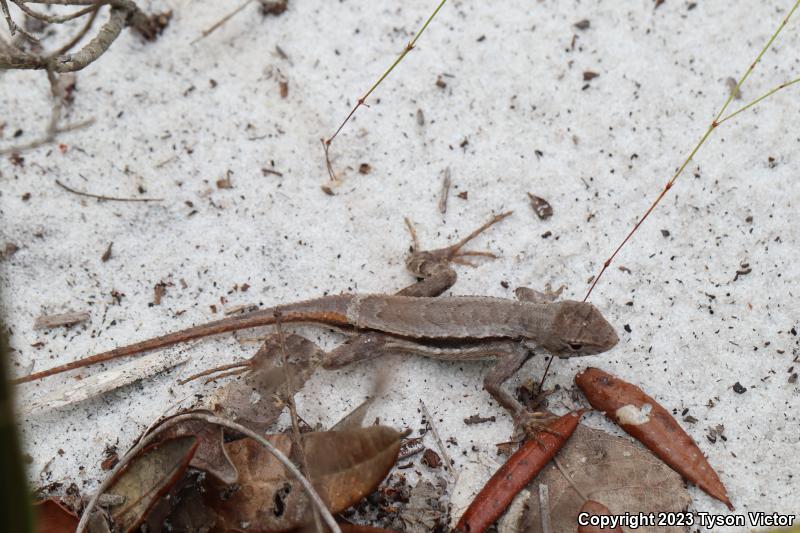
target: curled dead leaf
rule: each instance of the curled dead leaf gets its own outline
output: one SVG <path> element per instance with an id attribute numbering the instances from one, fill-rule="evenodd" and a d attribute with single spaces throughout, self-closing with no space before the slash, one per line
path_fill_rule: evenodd
<path id="1" fill-rule="evenodd" d="M 238 477 L 238 473 L 232 463 L 224 446 L 224 440 L 223 427 L 199 420 L 186 420 L 165 430 L 162 434 L 160 440 L 162 442 L 179 437 L 192 436 L 198 440 L 197 448 L 189 464 L 190 467 L 202 470 L 214 476 L 223 483 L 230 484 L 235 483 Z M 209 414 L 213 414 L 206 411 L 194 411 Z M 161 424 L 171 419 L 171 417 L 163 420 Z M 190 414 L 187 412 L 183 412 L 178 415 Z"/>
<path id="2" fill-rule="evenodd" d="M 229 454 L 240 475 L 238 483 L 233 486 L 218 486 L 208 489 L 206 503 L 218 514 L 221 526 L 242 531 L 284 531 L 306 524 L 312 516 L 309 500 L 297 482 L 286 473 L 283 466 L 265 449 L 250 439 L 243 439 L 226 444 Z M 375 426 L 358 430 L 312 433 L 304 434 L 303 438 L 309 470 L 309 479 L 331 512 L 336 513 L 352 505 L 374 490 L 395 463 L 400 447 L 400 433 L 388 427 Z M 292 445 L 289 435 L 274 435 L 266 438 L 281 451 L 290 457 Z"/>
<path id="3" fill-rule="evenodd" d="M 136 457 L 121 471 L 105 493 L 119 498 L 122 503 L 110 508 L 111 519 L 115 526 L 115 531 L 133 531 L 141 524 L 154 504 L 183 476 L 198 446 L 198 438 L 187 436 L 164 441 L 149 447 Z"/>
<path id="4" fill-rule="evenodd" d="M 574 533 L 578 525 L 578 515 L 587 498 L 601 502 L 611 510 L 612 514 L 684 511 L 691 500 L 680 476 L 639 444 L 580 424 L 571 438 L 557 455 L 558 465 L 552 463 L 546 467 L 535 480 L 536 484 L 548 485 L 552 533 Z M 525 531 L 529 533 L 541 532 L 541 523 L 538 497 L 534 496 L 530 502 Z M 655 528 L 643 526 L 637 529 L 637 533 L 679 533 L 683 528 Z"/>
<path id="5" fill-rule="evenodd" d="M 493 475 L 460 518 L 454 531 L 464 533 L 481 533 L 494 523 L 505 511 L 519 492 L 547 465 L 574 432 L 584 412 L 582 409 L 575 412 L 571 412 L 557 418 L 547 425 L 547 431 L 540 431 L 535 439 L 527 440 Z"/>

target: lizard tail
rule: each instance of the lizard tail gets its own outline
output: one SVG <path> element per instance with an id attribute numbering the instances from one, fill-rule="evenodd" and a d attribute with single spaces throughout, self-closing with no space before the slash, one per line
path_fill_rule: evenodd
<path id="1" fill-rule="evenodd" d="M 286 323 L 309 322 L 321 322 L 327 324 L 345 326 L 349 324 L 347 317 L 347 308 L 353 295 L 337 295 L 255 311 L 196 326 L 107 351 L 11 380 L 15 384 L 29 382 L 53 375 L 122 357 L 143 353 L 204 337 L 239 330 L 275 324 L 279 320 Z"/>

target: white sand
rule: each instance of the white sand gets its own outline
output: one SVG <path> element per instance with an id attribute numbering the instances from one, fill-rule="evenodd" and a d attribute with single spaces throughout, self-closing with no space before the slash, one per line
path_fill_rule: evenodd
<path id="1" fill-rule="evenodd" d="M 334 165 L 345 177 L 334 198 L 319 191 L 327 176 L 319 138 L 330 134 L 430 12 L 435 2 L 294 1 L 281 17 L 262 18 L 255 5 L 194 46 L 189 43 L 232 7 L 216 1 L 153 3 L 152 8 L 172 7 L 174 19 L 158 42 L 147 44 L 126 31 L 101 60 L 80 73 L 69 121 L 95 117 L 93 127 L 61 136 L 65 154 L 52 145 L 25 153 L 24 167 L 0 159 L 0 245 L 9 240 L 21 249 L 0 267 L 16 375 L 223 316 L 222 309 L 246 303 L 273 304 L 344 291 L 393 292 L 412 281 L 402 263 L 409 242 L 402 217 L 415 220 L 424 246 L 442 246 L 464 235 L 493 213 L 513 209 L 515 215 L 475 244 L 501 256 L 474 269 L 459 267 L 460 278 L 452 293 L 512 297 L 515 286 L 569 285 L 564 296 L 581 299 L 590 278 L 677 167 L 727 96 L 726 78 L 740 75 L 785 14 L 790 2 L 702 2 L 690 10 L 685 2 L 604 2 L 449 2 L 413 51 L 333 144 Z M 798 284 L 800 280 L 797 175 L 799 92 L 794 86 L 719 128 L 648 222 L 610 268 L 591 298 L 620 332 L 620 345 L 606 354 L 556 363 L 547 384 L 569 387 L 575 372 L 591 364 L 637 384 L 678 415 L 685 409 L 699 421 L 684 426 L 716 467 L 738 511 L 798 512 L 800 384 L 787 381 L 800 367 Z M 328 426 L 365 398 L 378 371 L 389 368 L 389 388 L 369 414 L 397 427 L 421 428 L 420 397 L 435 414 L 436 423 L 462 473 L 495 459 L 495 443 L 509 439 L 512 422 L 481 388 L 486 365 L 397 357 L 317 374 L 298 397 L 302 418 Z M 88 492 L 104 474 L 99 467 L 106 445 L 126 447 L 170 403 L 203 389 L 197 384 L 178 386 L 176 380 L 194 371 L 248 356 L 257 348 L 225 336 L 164 351 L 165 357 L 189 350 L 193 360 L 179 369 L 78 406 L 22 420 L 33 484 L 74 480 Z M 45 127 L 50 106 L 44 73 L 14 72 L 0 76 L 2 145 L 33 138 Z M 798 20 L 791 23 L 742 91 L 749 99 L 798 74 Z M 33 331 L 38 314 L 90 309 L 92 322 L 67 330 Z M 55 179 L 83 191 L 114 196 L 165 198 L 158 204 L 99 202 L 57 188 Z M 452 168 L 453 186 L 446 216 L 437 212 L 441 170 Z M 528 206 L 527 191 L 549 199 L 556 214 L 542 223 Z M 29 398 L 74 379 L 65 375 L 19 388 Z M 724 513 L 724 507 L 692 487 L 693 510 Z M 342 338 L 313 328 L 293 328 L 331 348 Z M 539 356 L 522 368 L 521 377 L 538 380 L 545 361 Z M 467 426 L 462 419 L 472 414 L 498 417 L 497 423 Z M 150 306 L 155 283 L 170 282 L 160 306 Z M 727 440 L 707 441 L 708 428 L 721 424 Z M 279 96 L 279 75 L 289 81 L 288 99 Z M 600 73 L 584 91 L 583 71 Z M 592 27 L 581 32 L 571 25 L 585 17 Z M 229 170 L 233 189 L 216 188 Z M 100 257 L 113 240 L 113 257 L 105 264 Z M 753 271 L 732 281 L 745 262 Z M 363 161 L 373 168 L 367 176 L 356 171 Z M 731 390 L 736 381 L 748 389 L 743 395 Z M 597 414 L 588 423 L 610 428 Z M 417 125 L 417 109 L 424 111 L 425 126 Z M 567 394 L 553 404 L 563 412 Z M 125 295 L 116 306 L 111 291 Z"/>

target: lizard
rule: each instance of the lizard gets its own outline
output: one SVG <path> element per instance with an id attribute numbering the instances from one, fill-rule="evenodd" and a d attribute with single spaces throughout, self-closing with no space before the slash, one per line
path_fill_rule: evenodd
<path id="1" fill-rule="evenodd" d="M 557 299 L 564 287 L 553 292 L 548 284 L 544 292 L 521 286 L 515 291 L 517 300 L 482 296 L 439 296 L 455 284 L 458 276 L 451 263 L 475 266 L 467 257 L 497 257 L 490 252 L 461 250 L 466 244 L 511 213 L 507 212 L 495 216 L 454 245 L 432 250 L 421 250 L 413 226 L 405 219 L 412 238 L 411 250 L 406 262 L 407 269 L 418 281 L 393 295 L 379 294 L 337 294 L 263 309 L 203 324 L 107 351 L 16 379 L 13 383 L 21 383 L 121 357 L 133 355 L 221 333 L 281 323 L 315 323 L 356 332 L 353 336 L 341 345 L 324 354 L 322 367 L 332 369 L 390 353 L 418 354 L 436 359 L 461 361 L 493 358 L 497 361 L 484 378 L 484 388 L 519 423 L 538 426 L 529 413 L 502 385 L 525 363 L 534 349 L 541 348 L 555 356 L 566 357 L 603 353 L 618 343 L 616 331 L 591 303 Z"/>

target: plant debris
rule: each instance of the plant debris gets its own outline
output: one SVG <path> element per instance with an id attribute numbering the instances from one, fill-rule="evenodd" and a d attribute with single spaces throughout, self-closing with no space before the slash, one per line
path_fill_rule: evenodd
<path id="1" fill-rule="evenodd" d="M 82 311 L 78 312 L 74 311 L 64 313 L 51 315 L 42 315 L 36 318 L 34 323 L 33 330 L 39 330 L 50 329 L 63 326 L 72 326 L 87 321 L 90 317 L 90 313 L 86 311 Z"/>
<path id="2" fill-rule="evenodd" d="M 698 447 L 669 413 L 668 411 L 637 387 L 596 368 L 588 368 L 575 376 L 575 382 L 584 393 L 592 406 L 602 412 L 628 433 L 641 442 L 664 462 L 708 494 L 724 503 L 733 511 L 733 506 L 728 497 L 725 487 Z"/>
<path id="3" fill-rule="evenodd" d="M 101 262 L 105 263 L 109 261 L 110 260 L 112 256 L 112 252 L 113 242 L 110 242 L 101 257 Z"/>
<path id="4" fill-rule="evenodd" d="M 223 527 L 232 527 L 242 531 L 285 530 L 308 523 L 311 516 L 308 497 L 295 480 L 287 478 L 282 465 L 251 439 L 242 439 L 226 444 L 226 448 L 240 476 L 238 484 L 208 489 L 206 502 L 217 514 Z M 395 463 L 400 447 L 400 433 L 380 425 L 353 431 L 339 431 L 303 434 L 302 438 L 308 462 L 309 478 L 332 513 L 337 513 L 355 503 L 374 490 Z M 273 444 L 287 455 L 291 455 L 291 438 L 287 434 L 269 437 Z M 251 525 L 242 529 L 242 523 Z"/>
<path id="5" fill-rule="evenodd" d="M 501 466 L 475 498 L 459 520 L 454 531 L 466 533 L 481 533 L 494 523 L 510 504 L 514 498 L 541 470 L 555 455 L 574 432 L 583 414 L 582 410 L 557 418 L 547 426 L 547 431 L 540 431 L 536 438 L 526 441 L 509 460 Z"/>
<path id="6" fill-rule="evenodd" d="M 480 424 L 488 422 L 495 422 L 497 417 L 493 416 L 487 417 L 483 417 L 479 415 L 472 415 L 467 418 L 463 420 L 466 425 L 471 425 Z"/>
<path id="7" fill-rule="evenodd" d="M 256 431 L 264 431 L 277 421 L 286 404 L 286 371 L 279 365 L 281 349 L 278 335 L 271 335 L 253 357 L 247 361 L 221 367 L 220 370 L 230 370 L 226 375 L 244 373 L 241 377 L 215 390 L 204 402 L 207 407 L 214 412 L 231 419 Z M 323 353 L 315 344 L 301 336 L 293 334 L 284 335 L 287 354 L 289 355 L 289 369 L 296 390 L 300 389 L 322 360 Z M 207 375 L 212 371 L 206 371 L 199 375 Z"/>
<path id="8" fill-rule="evenodd" d="M 133 460 L 116 478 L 105 494 L 121 497 L 123 503 L 110 507 L 110 517 L 117 529 L 124 531 L 131 531 L 144 521 L 147 513 L 161 496 L 182 476 L 197 448 L 198 440 L 190 435 L 165 441 L 147 449 Z"/>
<path id="9" fill-rule="evenodd" d="M 74 533 L 77 527 L 79 520 L 77 516 L 56 499 L 50 498 L 45 500 L 41 500 L 34 503 L 33 507 L 36 518 L 36 524 L 38 533 Z"/>
<path id="10" fill-rule="evenodd" d="M 534 484 L 546 484 L 549 488 L 549 496 L 551 524 L 554 532 L 575 531 L 578 514 L 588 498 L 596 500 L 611 510 L 611 514 L 621 514 L 625 512 L 681 512 L 691 502 L 691 498 L 683 483 L 681 476 L 639 444 L 580 424 L 572 437 L 562 448 L 557 457 L 558 462 L 547 465 L 535 480 Z M 538 533 L 542 531 L 538 498 L 533 495 L 524 521 L 526 533 Z M 635 530 L 641 533 L 681 533 L 685 528 L 644 528 Z"/>
<path id="11" fill-rule="evenodd" d="M 11 242 L 6 242 L 4 248 L 0 254 L 0 260 L 4 260 L 9 258 L 13 256 L 19 249 L 17 245 Z"/>
<path id="12" fill-rule="evenodd" d="M 535 213 L 541 221 L 550 218 L 553 214 L 553 209 L 549 202 L 542 198 L 531 193 L 528 193 L 530 204 Z"/>

